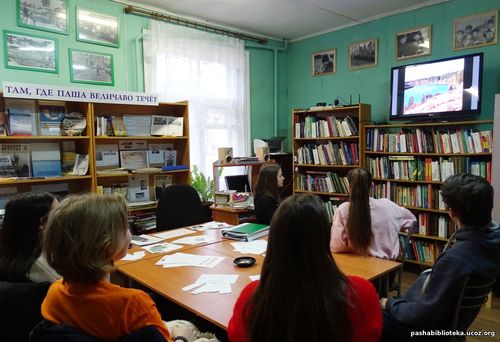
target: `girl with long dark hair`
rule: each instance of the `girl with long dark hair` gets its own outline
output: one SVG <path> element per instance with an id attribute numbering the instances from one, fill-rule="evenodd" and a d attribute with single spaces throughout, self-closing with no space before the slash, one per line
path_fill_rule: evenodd
<path id="1" fill-rule="evenodd" d="M 396 258 L 399 252 L 399 243 L 398 234 L 403 227 L 410 228 L 416 221 L 415 216 L 408 210 L 385 198 L 377 199 L 370 197 L 370 191 L 372 183 L 372 177 L 369 171 L 363 168 L 357 168 L 348 172 L 347 177 L 349 182 L 350 194 L 349 202 L 344 202 L 335 210 L 331 232 L 331 248 L 333 252 L 353 252 L 363 255 L 368 255 L 381 258 L 392 259 Z"/>
<path id="2" fill-rule="evenodd" d="M 262 166 L 259 173 L 259 177 L 255 187 L 254 196 L 255 215 L 258 223 L 265 224 L 269 224 L 274 213 L 280 202 L 280 195 L 279 197 L 280 190 L 283 186 L 284 177 L 283 177 L 281 168 L 278 164 L 270 163 Z"/>
<path id="3" fill-rule="evenodd" d="M 47 263 L 42 254 L 42 241 L 43 233 L 49 214 L 58 204 L 57 199 L 49 193 L 24 193 L 15 197 L 8 202 L 6 206 L 3 224 L 0 230 L 0 280 L 11 282 L 28 282 L 26 281 L 39 282 L 48 281 L 52 282 L 61 277 Z"/>
<path id="4" fill-rule="evenodd" d="M 235 305 L 233 314 L 228 327 L 228 337 L 231 342 L 322 341 L 379 341 L 382 325 L 381 313 L 378 297 L 372 284 L 358 277 L 346 277 L 337 267 L 330 251 L 329 244 L 330 226 L 325 207 L 317 196 L 309 195 L 293 195 L 285 200 L 280 206 L 272 219 L 266 255 L 262 268 L 260 281 L 253 282 L 245 287 Z"/>

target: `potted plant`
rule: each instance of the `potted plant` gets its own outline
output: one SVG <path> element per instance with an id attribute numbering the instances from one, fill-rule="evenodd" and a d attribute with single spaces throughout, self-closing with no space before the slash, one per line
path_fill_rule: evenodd
<path id="1" fill-rule="evenodd" d="M 196 165 L 193 165 L 193 170 L 191 173 L 191 185 L 198 193 L 200 197 L 204 210 L 205 216 L 209 222 L 211 218 L 210 206 L 213 204 L 214 190 L 214 183 L 210 176 L 206 177 L 203 172 L 200 171 Z"/>

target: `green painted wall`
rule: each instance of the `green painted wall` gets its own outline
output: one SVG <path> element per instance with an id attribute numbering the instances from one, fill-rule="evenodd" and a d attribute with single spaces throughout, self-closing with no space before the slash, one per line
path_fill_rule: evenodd
<path id="1" fill-rule="evenodd" d="M 362 102 L 372 105 L 372 121 L 387 121 L 389 109 L 389 98 L 390 68 L 395 66 L 484 51 L 483 91 L 481 119 L 491 119 L 493 115 L 494 94 L 500 92 L 500 48 L 498 44 L 481 48 L 452 51 L 452 32 L 453 18 L 469 15 L 494 9 L 500 7 L 500 0 L 453 0 L 449 2 L 382 19 L 292 43 L 288 47 L 288 102 L 287 125 L 291 136 L 291 112 L 293 108 L 305 108 L 320 102 L 332 103 L 335 98 L 339 96 L 349 101 L 349 95 L 353 95 L 353 102 L 357 102 L 359 93 Z M 395 33 L 426 25 L 432 25 L 432 55 L 424 57 L 409 59 L 400 62 L 396 61 L 395 50 Z M 351 43 L 378 37 L 378 66 L 354 71 L 348 69 L 347 49 Z M 337 73 L 318 77 L 311 76 L 311 53 L 326 49 L 337 48 Z"/>

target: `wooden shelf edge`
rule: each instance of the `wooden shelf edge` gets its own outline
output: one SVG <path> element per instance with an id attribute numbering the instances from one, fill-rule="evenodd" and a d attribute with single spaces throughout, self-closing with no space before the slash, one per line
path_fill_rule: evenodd
<path id="1" fill-rule="evenodd" d="M 175 137 L 173 136 L 164 137 L 152 136 L 139 136 L 141 137 L 133 136 L 96 136 L 95 139 L 98 140 L 186 140 L 189 138 L 186 136 Z"/>
<path id="2" fill-rule="evenodd" d="M 430 262 L 426 262 L 410 259 L 405 259 L 404 263 L 411 263 L 419 265 L 428 267 L 432 267 L 433 265 L 434 264 Z"/>
<path id="3" fill-rule="evenodd" d="M 145 174 L 150 175 L 154 175 L 178 173 L 183 173 L 190 172 L 190 170 L 188 169 L 185 169 L 181 170 L 164 171 L 160 172 L 143 172 L 123 173 L 111 173 L 107 174 L 107 173 L 102 174 L 96 173 L 97 178 L 114 178 L 130 176 L 135 175 L 143 175 Z"/>
<path id="4" fill-rule="evenodd" d="M 427 157 L 443 157 L 447 158 L 452 157 L 485 156 L 492 156 L 492 152 L 472 153 L 422 153 L 400 152 L 390 152 L 368 151 L 363 151 L 367 155 L 393 155 L 404 156 Z"/>
<path id="5" fill-rule="evenodd" d="M 436 241 L 447 242 L 448 240 L 448 238 L 444 238 L 436 236 L 432 236 L 417 234 L 412 234 L 411 238 L 415 237 L 415 238 L 432 240 Z M 407 236 L 407 233 L 401 232 L 398 234 Z"/>
<path id="6" fill-rule="evenodd" d="M 88 136 L 32 136 L 17 135 L 13 136 L 0 136 L 0 140 L 83 140 L 90 139 L 90 137 Z"/>
<path id="7" fill-rule="evenodd" d="M 327 196 L 334 196 L 345 197 L 349 197 L 349 194 L 341 193 L 333 193 L 323 192 L 319 192 L 304 190 L 294 190 L 294 193 L 305 193 L 318 195 Z"/>
<path id="8" fill-rule="evenodd" d="M 399 183 L 403 183 L 422 184 L 434 184 L 439 185 L 443 183 L 440 181 L 427 181 L 407 180 L 395 179 L 379 178 L 373 178 L 373 181 L 390 182 Z"/>
<path id="9" fill-rule="evenodd" d="M 304 167 L 323 168 L 357 168 L 361 166 L 357 164 L 355 165 L 345 165 L 325 164 L 319 164 L 321 165 L 313 164 L 294 164 L 293 167 Z"/>
<path id="10" fill-rule="evenodd" d="M 43 183 L 60 182 L 73 181 L 84 180 L 88 180 L 92 178 L 89 174 L 84 176 L 68 176 L 56 177 L 38 178 L 34 178 L 12 179 L 0 179 L 0 186 L 7 185 L 27 184 L 32 183 Z"/>
<path id="11" fill-rule="evenodd" d="M 446 126 L 456 126 L 465 125 L 488 124 L 492 124 L 494 120 L 478 120 L 474 121 L 464 121 L 446 122 L 424 123 L 425 122 L 419 123 L 410 123 L 402 122 L 399 124 L 372 125 L 364 125 L 365 129 L 376 128 L 395 128 L 402 127 L 400 128 L 407 127 L 423 127 Z"/>

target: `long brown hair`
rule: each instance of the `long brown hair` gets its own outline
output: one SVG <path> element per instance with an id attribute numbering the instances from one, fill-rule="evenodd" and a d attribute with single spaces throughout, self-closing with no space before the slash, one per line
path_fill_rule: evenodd
<path id="1" fill-rule="evenodd" d="M 367 253 L 367 250 L 373 240 L 373 234 L 371 228 L 371 217 L 369 201 L 371 184 L 372 184 L 372 176 L 370 172 L 363 168 L 357 168 L 348 172 L 347 177 L 349 182 L 350 192 L 350 202 L 347 223 L 347 231 L 349 243 L 355 252 L 363 255 Z"/>
<path id="2" fill-rule="evenodd" d="M 352 335 L 352 326 L 346 311 L 349 304 L 347 293 L 351 292 L 346 278 L 336 265 L 329 247 L 330 225 L 326 210 L 321 200 L 316 196 L 303 194 L 290 196 L 280 205 L 272 219 L 266 255 L 263 263 L 260 282 L 255 292 L 244 308 L 249 318 L 249 340 L 254 342 L 281 341 L 293 342 L 304 341 L 349 341 Z"/>
<path id="3" fill-rule="evenodd" d="M 281 168 L 279 164 L 273 163 L 263 164 L 260 169 L 259 176 L 255 189 L 254 193 L 255 197 L 265 194 L 279 201 L 279 190 L 277 178 L 278 173 Z"/>

